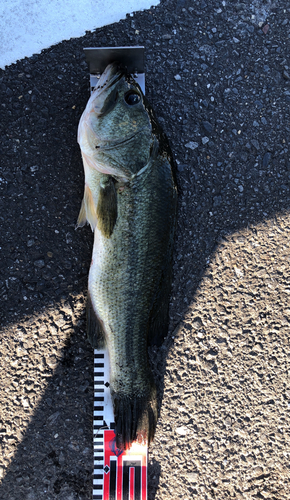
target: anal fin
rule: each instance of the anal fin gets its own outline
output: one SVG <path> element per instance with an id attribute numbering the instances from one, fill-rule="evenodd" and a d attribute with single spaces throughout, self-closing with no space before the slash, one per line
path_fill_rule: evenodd
<path id="1" fill-rule="evenodd" d="M 88 339 L 90 343 L 94 349 L 103 349 L 105 346 L 105 337 L 100 320 L 98 318 L 94 310 L 89 292 L 88 291 L 87 302 L 86 312 L 87 320 L 87 333 Z"/>

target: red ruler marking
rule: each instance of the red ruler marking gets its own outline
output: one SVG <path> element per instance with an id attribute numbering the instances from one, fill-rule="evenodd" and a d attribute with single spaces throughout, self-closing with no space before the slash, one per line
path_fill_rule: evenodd
<path id="1" fill-rule="evenodd" d="M 147 500 L 147 455 L 148 447 L 146 442 L 141 444 L 134 442 L 129 450 L 124 451 L 117 449 L 114 428 L 114 416 L 113 405 L 110 392 L 109 376 L 110 376 L 109 356 L 106 350 L 95 350 L 94 369 L 94 462 L 93 489 L 93 500 Z"/>
<path id="2" fill-rule="evenodd" d="M 147 500 L 147 444 L 141 444 L 134 442 L 129 450 L 119 450 L 116 446 L 115 434 L 113 430 L 104 430 L 104 471 L 103 494 L 103 500 Z"/>
<path id="3" fill-rule="evenodd" d="M 129 500 L 136 500 L 134 499 L 134 495 L 135 477 L 135 469 L 132 467 L 130 467 L 129 470 Z"/>

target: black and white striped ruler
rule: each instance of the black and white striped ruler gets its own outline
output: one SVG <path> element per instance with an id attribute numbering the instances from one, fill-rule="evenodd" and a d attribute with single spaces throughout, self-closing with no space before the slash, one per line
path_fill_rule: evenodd
<path id="1" fill-rule="evenodd" d="M 147 444 L 133 443 L 130 449 L 125 451 L 119 450 L 116 446 L 114 430 L 114 415 L 109 383 L 110 368 L 109 363 L 109 358 L 107 350 L 94 350 L 94 437 L 94 464 L 93 487 L 93 500 L 147 500 L 147 456 L 148 448 Z M 107 65 L 115 61 L 120 61 L 132 75 L 139 84 L 145 95 L 144 51 L 144 47 L 136 47 L 102 47 L 84 48 L 85 54 L 90 70 L 90 87 L 92 92 L 101 74 Z"/>
<path id="2" fill-rule="evenodd" d="M 147 454 L 148 448 L 146 444 L 133 443 L 130 449 L 125 451 L 120 450 L 116 447 L 116 443 L 114 429 L 114 417 L 112 400 L 110 394 L 109 377 L 110 369 L 108 352 L 105 350 L 94 350 L 94 415 L 93 424 L 94 463 L 93 486 L 93 500 L 147 500 Z"/>

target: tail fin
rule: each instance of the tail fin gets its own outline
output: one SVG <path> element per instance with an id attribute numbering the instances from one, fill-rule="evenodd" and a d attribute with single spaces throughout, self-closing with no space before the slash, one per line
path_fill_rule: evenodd
<path id="1" fill-rule="evenodd" d="M 127 396 L 115 394 L 113 397 L 115 418 L 116 445 L 120 449 L 125 449 L 129 448 L 132 442 L 136 440 L 141 442 L 145 440 L 149 445 L 154 436 L 157 420 L 157 396 L 155 384 L 152 381 L 150 388 L 149 394 L 145 395 Z"/>

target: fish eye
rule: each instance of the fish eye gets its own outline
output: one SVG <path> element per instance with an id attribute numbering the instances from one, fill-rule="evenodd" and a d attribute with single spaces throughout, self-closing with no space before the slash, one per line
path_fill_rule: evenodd
<path id="1" fill-rule="evenodd" d="M 127 92 L 124 97 L 125 101 L 128 105 L 132 106 L 139 103 L 141 99 L 141 98 L 138 92 L 132 90 L 128 92 Z"/>

